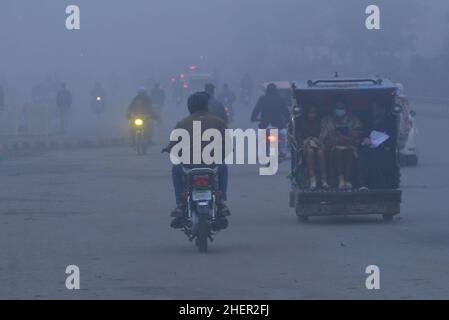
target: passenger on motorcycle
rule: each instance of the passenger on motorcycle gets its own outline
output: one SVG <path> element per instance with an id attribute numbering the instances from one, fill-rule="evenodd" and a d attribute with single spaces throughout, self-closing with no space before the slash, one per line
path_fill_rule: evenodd
<path id="1" fill-rule="evenodd" d="M 193 137 L 193 124 L 196 120 L 201 122 L 201 136 L 207 129 L 216 129 L 220 131 L 223 137 L 225 137 L 226 125 L 223 120 L 217 117 L 210 112 L 208 108 L 210 96 L 205 92 L 199 92 L 190 96 L 188 100 L 188 107 L 190 115 L 182 120 L 177 124 L 176 129 L 185 129 Z M 172 176 L 177 206 L 171 215 L 174 219 L 171 225 L 174 228 L 182 228 L 186 213 L 187 205 L 183 196 L 185 188 L 183 167 L 191 168 L 199 165 L 180 164 L 182 165 L 174 165 L 172 169 Z M 225 203 L 227 197 L 228 169 L 225 164 L 217 164 L 218 170 L 218 186 L 220 193 L 220 197 L 217 201 L 218 205 L 218 213 L 223 221 L 223 225 L 227 225 L 227 221 L 225 217 L 230 216 L 230 212 Z M 162 152 L 170 152 L 173 147 L 178 142 L 171 142 Z M 193 141 L 190 147 L 191 159 L 193 156 Z M 223 150 L 225 149 L 225 139 L 223 139 Z M 223 152 L 223 161 L 225 158 L 225 153 Z M 208 143 L 204 143 L 203 147 Z M 192 159 L 190 163 L 194 163 Z"/>

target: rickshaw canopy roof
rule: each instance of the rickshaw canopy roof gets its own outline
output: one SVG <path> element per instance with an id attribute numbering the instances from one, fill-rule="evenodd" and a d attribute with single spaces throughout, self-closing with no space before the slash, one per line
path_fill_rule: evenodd
<path id="1" fill-rule="evenodd" d="M 372 78 L 349 78 L 345 79 L 341 78 L 334 78 L 332 79 L 310 80 L 306 82 L 302 82 L 297 84 L 297 91 L 335 91 L 336 93 L 340 92 L 349 91 L 372 90 L 384 90 L 393 92 L 397 89 L 395 84 L 390 80 L 386 79 Z"/>

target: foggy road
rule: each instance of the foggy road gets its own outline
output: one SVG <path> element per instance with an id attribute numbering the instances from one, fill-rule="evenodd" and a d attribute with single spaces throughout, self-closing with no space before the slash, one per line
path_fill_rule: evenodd
<path id="1" fill-rule="evenodd" d="M 289 168 L 285 163 L 276 177 L 258 177 L 258 167 L 231 167 L 229 205 L 233 213 L 230 229 L 220 233 L 207 255 L 201 255 L 182 233 L 169 228 L 169 213 L 174 205 L 169 160 L 160 152 L 167 130 L 159 131 L 157 143 L 146 157 L 137 157 L 131 148 L 63 151 L 55 151 L 44 155 L 0 162 L 0 244 L 0 298 L 56 298 L 71 299 L 94 298 L 171 299 L 295 299 L 322 298 L 449 298 L 449 256 L 446 249 L 449 244 L 449 213 L 445 202 L 449 187 L 449 151 L 438 149 L 436 137 L 448 135 L 447 119 L 419 117 L 421 166 L 403 169 L 404 201 L 401 214 L 393 223 L 386 223 L 379 217 L 349 217 L 312 219 L 309 224 L 298 224 L 293 210 L 288 207 L 289 182 L 286 178 Z M 81 291 L 68 291 L 65 286 L 65 270 L 68 265 L 78 265 L 81 273 Z M 368 291 L 365 287 L 367 265 L 378 265 L 381 271 L 381 291 Z"/>

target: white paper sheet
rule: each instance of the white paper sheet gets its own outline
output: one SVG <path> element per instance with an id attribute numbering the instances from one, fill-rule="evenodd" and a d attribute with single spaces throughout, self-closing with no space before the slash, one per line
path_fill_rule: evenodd
<path id="1" fill-rule="evenodd" d="M 370 139 L 372 143 L 371 147 L 373 148 L 377 148 L 390 138 L 387 134 L 382 132 L 376 131 L 372 131 L 370 135 Z"/>

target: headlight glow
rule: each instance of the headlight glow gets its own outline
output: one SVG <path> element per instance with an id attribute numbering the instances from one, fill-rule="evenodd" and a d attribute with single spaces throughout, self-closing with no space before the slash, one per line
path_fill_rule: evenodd
<path id="1" fill-rule="evenodd" d="M 278 139 L 277 138 L 277 137 L 273 135 L 269 135 L 267 138 L 268 141 L 272 143 L 276 143 Z"/>

